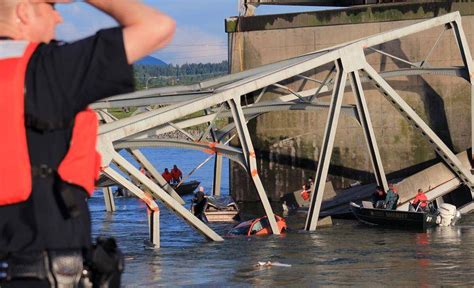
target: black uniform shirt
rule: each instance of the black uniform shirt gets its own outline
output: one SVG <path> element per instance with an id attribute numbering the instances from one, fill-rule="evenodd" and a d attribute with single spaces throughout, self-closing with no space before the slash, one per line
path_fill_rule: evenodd
<path id="1" fill-rule="evenodd" d="M 34 53 L 29 63 L 26 78 L 25 113 L 45 122 L 54 123 L 71 123 L 63 128 L 47 132 L 27 128 L 28 144 L 31 164 L 35 166 L 46 165 L 56 169 L 68 150 L 72 132 L 72 123 L 76 114 L 98 99 L 133 91 L 132 67 L 128 65 L 123 43 L 123 35 L 121 27 L 100 31 L 94 36 L 69 44 L 64 44 L 56 42 L 40 45 Z M 76 218 L 65 218 L 59 208 L 60 199 L 53 177 L 44 178 L 34 177 L 32 193 L 27 202 L 0 207 L 0 255 L 8 252 L 23 251 L 40 251 L 50 249 L 74 249 L 87 247 L 90 243 L 90 218 L 84 192 L 76 191 L 75 196 L 81 203 L 81 215 Z M 12 181 L 23 181 L 20 179 L 12 179 Z"/>

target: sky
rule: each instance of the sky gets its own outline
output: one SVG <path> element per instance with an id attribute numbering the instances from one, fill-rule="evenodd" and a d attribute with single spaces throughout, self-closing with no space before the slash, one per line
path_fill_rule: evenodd
<path id="1" fill-rule="evenodd" d="M 227 59 L 227 35 L 224 29 L 224 19 L 238 15 L 238 0 L 145 0 L 144 2 L 160 10 L 174 18 L 177 24 L 177 29 L 173 41 L 165 48 L 150 54 L 167 63 L 175 64 L 194 63 L 217 63 Z M 75 3 L 58 5 L 57 8 L 63 16 L 65 22 L 58 26 L 57 35 L 58 40 L 72 41 L 86 37 L 93 34 L 100 29 L 116 26 L 116 22 L 112 18 L 84 3 L 76 2 Z M 299 11 L 316 10 L 316 7 L 273 6 L 261 6 L 257 8 L 257 15 L 268 14 L 287 13 Z"/>

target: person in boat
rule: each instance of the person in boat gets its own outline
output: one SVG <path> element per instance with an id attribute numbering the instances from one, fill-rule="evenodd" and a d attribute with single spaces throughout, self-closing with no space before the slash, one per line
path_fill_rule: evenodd
<path id="1" fill-rule="evenodd" d="M 0 229 L 0 287 L 77 287 L 83 274 L 84 260 L 92 261 L 95 269 L 87 275 L 106 276 L 105 282 L 93 280 L 94 287 L 120 287 L 120 283 L 114 285 L 108 281 L 117 271 L 119 276 L 124 264 L 114 241 L 99 242 L 93 247 L 91 237 L 91 222 L 87 200 L 92 194 L 100 166 L 100 160 L 95 150 L 98 124 L 94 111 L 87 109 L 89 104 L 110 96 L 132 92 L 134 87 L 132 63 L 160 48 L 170 41 L 175 29 L 174 20 L 155 9 L 134 0 L 86 0 L 84 5 L 93 6 L 116 20 L 119 27 L 97 31 L 95 35 L 70 43 L 54 41 L 55 28 L 63 19 L 54 6 L 56 2 L 73 2 L 65 0 L 0 0 L 0 92 L 0 124 L 3 137 L 1 158 Z M 97 271 L 103 267 L 108 271 Z"/>
<path id="2" fill-rule="evenodd" d="M 206 195 L 205 195 L 203 186 L 200 186 L 197 191 L 194 198 L 192 200 L 193 205 L 193 209 L 192 209 L 195 216 L 199 219 L 204 222 L 207 222 L 207 219 L 204 212 L 205 212 L 207 201 Z"/>
<path id="3" fill-rule="evenodd" d="M 178 168 L 176 164 L 174 166 L 173 164 L 173 169 L 171 170 L 171 174 L 173 179 L 172 181 L 176 183 L 179 183 L 181 181 L 182 177 L 182 173 L 180 169 Z"/>
<path id="4" fill-rule="evenodd" d="M 399 196 L 396 189 L 393 184 L 394 183 L 389 183 L 389 188 L 386 195 L 384 205 L 386 210 L 396 210 L 399 197 Z"/>
<path id="5" fill-rule="evenodd" d="M 382 187 L 381 186 L 377 186 L 375 191 L 372 196 L 372 203 L 374 208 L 383 208 L 384 206 L 386 195 Z"/>
<path id="6" fill-rule="evenodd" d="M 309 201 L 309 200 L 311 196 L 311 189 L 309 185 L 310 184 L 306 184 L 302 186 L 303 191 L 300 194 L 304 201 Z"/>
<path id="7" fill-rule="evenodd" d="M 118 197 L 122 197 L 126 196 L 124 194 L 124 188 L 121 186 L 117 187 L 117 188 L 115 192 L 115 196 Z"/>
<path id="8" fill-rule="evenodd" d="M 308 181 L 309 187 L 309 189 L 311 189 L 314 183 L 313 177 L 309 177 Z"/>
<path id="9" fill-rule="evenodd" d="M 426 211 L 428 206 L 428 199 L 423 190 L 420 188 L 418 191 L 416 196 L 411 203 L 411 209 L 409 210 L 418 211 L 421 209 L 422 211 Z"/>
<path id="10" fill-rule="evenodd" d="M 149 171 L 147 170 L 142 166 L 140 166 L 140 172 L 146 176 L 146 177 L 151 179 L 152 177 Z"/>
<path id="11" fill-rule="evenodd" d="M 165 168 L 163 174 L 162 172 L 162 177 L 164 178 L 167 183 L 171 183 L 173 179 L 172 174 L 169 172 L 168 168 Z"/>

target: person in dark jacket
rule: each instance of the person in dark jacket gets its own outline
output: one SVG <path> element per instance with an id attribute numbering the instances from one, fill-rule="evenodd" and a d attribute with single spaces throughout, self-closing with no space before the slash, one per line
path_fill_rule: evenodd
<path id="1" fill-rule="evenodd" d="M 65 3 L 73 1 L 61 0 L 0 0 L 0 92 L 0 115 L 11 113 L 10 106 L 4 104 L 22 97 L 23 105 L 18 105 L 17 116 L 24 117 L 19 123 L 22 129 L 26 130 L 21 137 L 4 139 L 14 144 L 24 141 L 28 168 L 18 169 L 17 173 L 31 170 L 31 188 L 26 191 L 27 197 L 14 197 L 0 204 L 0 287 L 57 287 L 59 282 L 68 284 L 60 287 L 76 287 L 82 272 L 84 256 L 91 250 L 90 214 L 86 201 L 89 193 L 82 187 L 68 183 L 60 175 L 60 165 L 73 145 L 71 141 L 76 116 L 90 104 L 103 98 L 134 91 L 132 63 L 167 44 L 171 39 L 175 29 L 175 23 L 170 17 L 136 0 L 83 0 L 116 20 L 120 27 L 102 30 L 90 37 L 70 43 L 53 41 L 56 25 L 62 22 L 61 16 L 54 6 L 57 2 Z M 100 259 L 106 259 L 106 255 L 116 253 L 109 259 L 119 265 L 117 250 L 111 241 L 103 241 L 112 244 L 99 246 L 107 246 Z M 26 64 L 24 73 L 15 75 L 11 82 L 6 81 L 4 76 L 19 72 L 6 69 L 14 63 Z M 0 178 L 2 185 L 0 195 L 4 196 L 9 193 L 3 184 L 28 179 L 7 179 L 2 172 Z M 20 93 L 4 93 L 14 85 L 21 87 Z M 0 130 L 6 131 L 5 125 L 17 125 L 0 120 Z"/>
<path id="2" fill-rule="evenodd" d="M 200 186 L 198 190 L 198 192 L 196 192 L 195 196 L 192 200 L 193 206 L 193 212 L 195 216 L 199 219 L 204 222 L 208 222 L 204 212 L 207 205 L 207 199 L 204 193 L 204 187 Z"/>
<path id="3" fill-rule="evenodd" d="M 399 197 L 399 196 L 396 189 L 392 183 L 389 183 L 389 187 L 385 200 L 385 209 L 390 210 L 396 210 Z"/>
<path id="4" fill-rule="evenodd" d="M 374 209 L 375 208 L 382 208 L 384 207 L 386 195 L 381 186 L 377 186 L 375 191 L 372 196 L 372 201 Z"/>

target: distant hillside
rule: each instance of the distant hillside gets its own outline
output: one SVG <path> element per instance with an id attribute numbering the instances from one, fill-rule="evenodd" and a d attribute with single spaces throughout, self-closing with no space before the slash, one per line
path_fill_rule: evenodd
<path id="1" fill-rule="evenodd" d="M 177 65 L 168 64 L 164 65 L 154 65 L 135 63 L 139 65 L 134 65 L 134 72 L 136 88 L 138 90 L 143 89 L 146 87 L 158 87 L 178 85 L 186 85 L 200 82 L 210 78 L 214 78 L 228 74 L 228 61 L 223 61 L 220 63 L 196 63 Z"/>
<path id="2" fill-rule="evenodd" d="M 163 66 L 167 65 L 166 63 L 161 60 L 151 56 L 146 56 L 135 63 L 135 64 L 142 65 L 152 65 Z"/>

